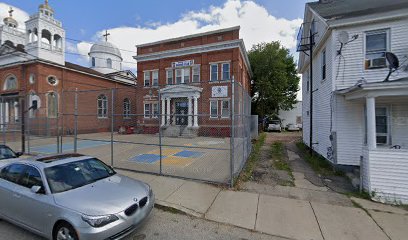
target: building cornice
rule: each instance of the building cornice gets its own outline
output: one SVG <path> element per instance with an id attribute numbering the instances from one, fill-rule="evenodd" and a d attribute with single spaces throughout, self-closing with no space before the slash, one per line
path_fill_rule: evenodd
<path id="1" fill-rule="evenodd" d="M 184 36 L 180 37 L 172 38 L 164 40 L 148 43 L 136 45 L 137 49 L 138 48 L 144 47 L 157 45 L 159 44 L 172 42 L 199 37 L 209 35 L 227 32 L 236 30 L 240 30 L 240 26 L 235 26 L 233 27 L 211 31 L 200 33 Z"/>
<path id="2" fill-rule="evenodd" d="M 217 51 L 229 49 L 239 48 L 245 64 L 252 78 L 252 73 L 250 64 L 246 49 L 244 43 L 242 39 L 238 39 L 236 40 L 226 41 L 215 43 L 184 48 L 177 49 L 158 52 L 146 54 L 139 55 L 132 57 L 139 62 L 149 61 L 180 56 L 196 54 L 207 52 Z"/>

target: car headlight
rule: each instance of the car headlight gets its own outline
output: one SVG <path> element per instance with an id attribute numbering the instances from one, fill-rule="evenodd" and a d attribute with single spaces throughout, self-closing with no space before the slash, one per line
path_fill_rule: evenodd
<path id="1" fill-rule="evenodd" d="M 106 225 L 115 221 L 119 220 L 119 218 L 115 215 L 96 216 L 94 216 L 82 215 L 82 219 L 86 222 L 91 226 L 97 228 L 102 227 Z"/>

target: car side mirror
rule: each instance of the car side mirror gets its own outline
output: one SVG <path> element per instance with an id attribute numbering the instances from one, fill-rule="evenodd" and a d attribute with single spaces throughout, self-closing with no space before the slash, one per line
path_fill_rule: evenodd
<path id="1" fill-rule="evenodd" d="M 18 157 L 22 156 L 23 154 L 23 152 L 17 152 L 16 155 Z"/>
<path id="2" fill-rule="evenodd" d="M 40 186 L 32 186 L 31 188 L 31 192 L 36 194 L 40 194 L 44 193 L 43 188 Z"/>

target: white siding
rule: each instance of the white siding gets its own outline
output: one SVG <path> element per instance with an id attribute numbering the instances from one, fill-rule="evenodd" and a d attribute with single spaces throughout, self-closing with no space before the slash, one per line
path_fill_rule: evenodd
<path id="1" fill-rule="evenodd" d="M 335 38 L 338 39 L 337 35 L 342 31 L 347 31 L 350 37 L 357 34 L 359 36 L 358 39 L 346 45 L 342 51 L 343 58 L 340 61 L 340 56 L 336 56 L 334 77 L 336 84 L 336 89 L 342 89 L 354 86 L 357 82 L 363 78 L 368 82 L 380 82 L 384 80 L 388 73 L 388 68 L 366 70 L 364 65 L 365 57 L 365 32 L 374 30 L 385 29 L 390 29 L 390 51 L 397 55 L 401 63 L 405 60 L 408 53 L 408 46 L 407 42 L 408 36 L 408 22 L 407 18 L 402 20 L 367 25 L 367 24 L 358 26 L 336 29 Z M 407 77 L 408 73 L 401 70 L 393 75 L 390 80 L 398 78 Z M 340 49 L 340 43 L 336 40 L 337 44 L 336 49 Z"/>
<path id="2" fill-rule="evenodd" d="M 348 165 L 359 165 L 360 157 L 362 155 L 362 151 L 364 140 L 364 134 L 365 130 L 364 123 L 365 125 L 364 116 L 364 106 L 365 102 L 358 102 L 346 101 L 343 96 L 336 95 L 336 125 L 335 129 L 337 136 L 337 164 Z"/>
<path id="3" fill-rule="evenodd" d="M 369 173 L 371 193 L 374 193 L 374 199 L 383 202 L 408 204 L 408 150 L 377 149 L 369 151 Z"/>

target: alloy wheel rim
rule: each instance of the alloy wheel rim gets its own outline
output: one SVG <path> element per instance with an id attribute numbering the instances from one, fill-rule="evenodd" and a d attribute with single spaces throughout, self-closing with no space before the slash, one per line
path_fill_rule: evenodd
<path id="1" fill-rule="evenodd" d="M 70 230 L 68 228 L 64 227 L 60 228 L 57 234 L 57 240 L 74 240 L 74 238 L 71 234 Z"/>

